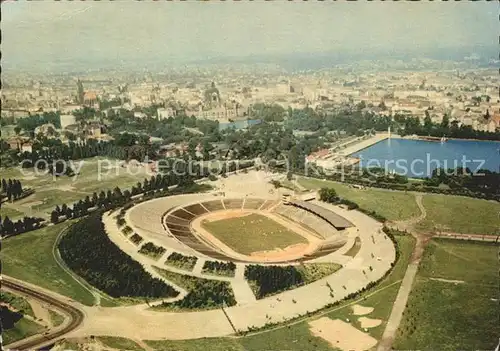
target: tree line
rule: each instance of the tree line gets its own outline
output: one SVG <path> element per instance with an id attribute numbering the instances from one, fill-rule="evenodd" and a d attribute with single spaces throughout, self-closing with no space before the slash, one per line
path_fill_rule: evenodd
<path id="1" fill-rule="evenodd" d="M 44 220 L 43 218 L 31 217 L 26 216 L 14 222 L 7 215 L 2 219 L 0 215 L 0 233 L 2 237 L 11 236 L 21 234 L 30 231 L 38 229 L 42 227 Z"/>
<path id="2" fill-rule="evenodd" d="M 154 278 L 137 262 L 117 247 L 108 237 L 102 222 L 101 213 L 94 213 L 88 217 L 72 225 L 60 240 L 58 247 L 62 258 L 71 270 L 80 276 L 93 286 L 115 298 L 122 297 L 146 297 L 150 298 L 171 297 L 177 296 L 178 292 L 158 278 Z"/>
<path id="3" fill-rule="evenodd" d="M 2 177 L 1 182 L 1 189 L 3 194 L 7 197 L 8 201 L 16 200 L 22 196 L 23 194 L 23 189 L 21 181 L 17 179 L 3 179 Z"/>

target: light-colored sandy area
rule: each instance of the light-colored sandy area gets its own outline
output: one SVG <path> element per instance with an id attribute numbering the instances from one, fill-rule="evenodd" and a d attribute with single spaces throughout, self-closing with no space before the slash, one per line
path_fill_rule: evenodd
<path id="1" fill-rule="evenodd" d="M 353 314 L 356 315 L 364 315 L 368 314 L 372 312 L 374 308 L 372 307 L 367 307 L 357 304 L 352 306 Z"/>
<path id="2" fill-rule="evenodd" d="M 42 205 L 43 203 L 43 201 L 31 201 L 33 202 L 28 202 L 23 204 L 23 206 L 31 207 L 34 206 Z"/>
<path id="3" fill-rule="evenodd" d="M 361 323 L 361 327 L 364 328 L 371 328 L 379 326 L 382 322 L 380 319 L 373 319 L 365 317 L 361 317 L 357 320 Z"/>
<path id="4" fill-rule="evenodd" d="M 37 178 L 37 177 L 33 175 L 31 176 L 24 176 L 20 178 L 27 181 L 38 179 Z"/>
<path id="5" fill-rule="evenodd" d="M 367 334 L 362 332 L 351 325 L 350 324 L 337 319 L 333 320 L 327 317 L 323 317 L 308 323 L 312 334 L 329 342 L 333 347 L 341 349 L 345 351 L 360 351 L 369 350 L 377 344 L 377 340 Z"/>
<path id="6" fill-rule="evenodd" d="M 44 324 L 49 325 L 47 326 L 52 326 L 52 323 L 48 309 L 43 306 L 42 305 L 39 301 L 32 299 L 28 299 L 28 301 L 31 307 L 36 318 L 42 320 Z"/>

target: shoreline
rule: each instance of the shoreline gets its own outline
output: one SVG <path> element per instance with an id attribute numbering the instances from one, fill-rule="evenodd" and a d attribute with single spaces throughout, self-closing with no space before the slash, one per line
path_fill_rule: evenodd
<path id="1" fill-rule="evenodd" d="M 384 135 L 375 136 L 369 139 L 362 141 L 359 143 L 348 147 L 347 149 L 351 148 L 354 149 L 353 151 L 349 150 L 348 154 L 344 154 L 346 150 L 342 150 L 341 156 L 348 157 L 352 157 L 352 155 L 375 145 L 382 141 L 389 139 L 414 140 L 413 141 L 429 142 L 433 143 L 440 142 L 440 139 L 436 137 L 434 140 L 430 139 L 426 139 L 426 137 L 419 136 L 415 137 L 411 136 L 401 136 L 393 133 L 390 137 L 386 134 L 382 134 Z M 451 140 L 456 141 L 465 141 L 488 142 L 500 143 L 500 140 L 492 140 L 474 139 L 452 138 L 447 138 L 446 142 Z"/>
<path id="2" fill-rule="evenodd" d="M 402 137 L 398 135 L 398 139 L 413 140 L 421 141 L 438 142 L 440 141 L 440 138 L 436 137 L 417 136 L 416 138 L 407 136 Z M 447 142 L 449 140 L 466 141 L 470 141 L 489 142 L 493 142 L 500 143 L 500 140 L 482 139 L 469 139 L 459 138 L 445 137 Z M 425 138 L 429 138 L 430 139 L 425 139 Z"/>

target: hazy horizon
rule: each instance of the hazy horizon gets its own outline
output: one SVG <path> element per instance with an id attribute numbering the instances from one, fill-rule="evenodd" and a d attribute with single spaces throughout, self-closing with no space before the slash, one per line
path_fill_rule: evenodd
<path id="1" fill-rule="evenodd" d="M 380 53 L 421 53 L 452 48 L 482 47 L 488 50 L 496 49 L 498 37 L 498 4 L 487 2 L 246 2 L 144 2 L 114 1 L 105 2 L 3 2 L 2 7 L 2 63 L 4 69 L 50 67 L 62 62 L 77 66 L 89 64 L 99 66 L 99 62 L 187 62 L 233 58 L 263 57 L 289 55 L 315 55 L 352 53 L 367 58 Z"/>

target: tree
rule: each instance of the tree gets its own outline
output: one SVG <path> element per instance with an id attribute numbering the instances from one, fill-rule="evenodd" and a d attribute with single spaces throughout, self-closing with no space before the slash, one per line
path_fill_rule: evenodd
<path id="1" fill-rule="evenodd" d="M 427 109 L 425 112 L 424 124 L 424 128 L 427 134 L 430 134 L 431 131 L 433 126 L 432 120 L 428 111 Z"/>
<path id="2" fill-rule="evenodd" d="M 2 226 L 2 234 L 6 234 L 8 235 L 10 234 L 14 234 L 14 224 L 10 219 L 8 216 L 6 216 L 3 221 Z"/>
<path id="3" fill-rule="evenodd" d="M 449 118 L 447 114 L 444 114 L 441 124 L 441 127 L 444 128 L 448 128 L 449 126 Z"/>
<path id="4" fill-rule="evenodd" d="M 51 223 L 55 224 L 58 223 L 59 215 L 57 211 L 55 210 L 54 209 L 51 213 L 51 215 L 50 219 Z"/>
<path id="5" fill-rule="evenodd" d="M 332 203 L 337 203 L 339 200 L 339 198 L 334 188 L 321 188 L 319 192 L 320 196 L 320 200 L 325 202 Z"/>

